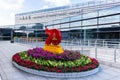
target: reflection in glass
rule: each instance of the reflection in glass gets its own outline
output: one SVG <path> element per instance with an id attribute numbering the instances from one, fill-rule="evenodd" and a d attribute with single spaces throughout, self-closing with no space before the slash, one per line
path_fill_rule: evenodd
<path id="1" fill-rule="evenodd" d="M 74 22 L 70 23 L 70 27 L 82 26 L 81 25 L 81 21 L 77 21 L 79 22 Z"/>
<path id="2" fill-rule="evenodd" d="M 119 22 L 119 15 L 114 15 L 116 16 L 111 16 L 99 18 L 99 24 L 106 23 Z"/>
<path id="3" fill-rule="evenodd" d="M 53 29 L 55 27 L 51 26 L 47 26 L 48 29 Z"/>
<path id="4" fill-rule="evenodd" d="M 70 21 L 81 20 L 81 15 L 76 16 L 70 17 Z"/>
<path id="5" fill-rule="evenodd" d="M 61 28 L 69 28 L 69 23 L 65 23 L 67 24 L 61 24 Z"/>
<path id="6" fill-rule="evenodd" d="M 88 20 L 84 20 L 83 22 L 83 26 L 88 25 L 93 25 L 97 24 L 97 19 L 92 19 Z"/>
<path id="7" fill-rule="evenodd" d="M 96 26 L 86 26 L 82 27 L 82 29 L 96 29 L 98 27 Z"/>
<path id="8" fill-rule="evenodd" d="M 96 17 L 97 17 L 97 11 L 89 13 L 86 14 L 83 14 L 83 19 L 91 18 Z"/>
<path id="9" fill-rule="evenodd" d="M 105 28 L 114 27 L 120 27 L 119 24 L 111 24 L 107 25 L 100 25 L 97 27 L 101 28 Z"/>
<path id="10" fill-rule="evenodd" d="M 49 21 L 51 22 L 46 23 L 46 25 L 52 25 L 53 23 L 53 21 Z"/>
<path id="11" fill-rule="evenodd" d="M 60 27 L 60 25 L 54 25 L 55 30 L 56 29 L 59 29 Z"/>
<path id="12" fill-rule="evenodd" d="M 69 18 L 65 18 L 61 20 L 61 23 L 68 22 L 69 22 Z"/>
<path id="13" fill-rule="evenodd" d="M 60 23 L 60 20 L 57 20 L 53 21 L 54 24 L 56 24 Z"/>
<path id="14" fill-rule="evenodd" d="M 120 13 L 120 6 L 115 6 L 117 7 L 114 7 L 102 10 L 99 11 L 99 16 L 107 15 L 116 13 Z"/>

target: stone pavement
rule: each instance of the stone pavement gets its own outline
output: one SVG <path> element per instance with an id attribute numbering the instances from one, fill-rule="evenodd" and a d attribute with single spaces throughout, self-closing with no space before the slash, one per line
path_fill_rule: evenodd
<path id="1" fill-rule="evenodd" d="M 28 50 L 28 49 L 33 47 L 25 45 L 23 45 L 18 43 L 14 43 L 10 44 L 12 43 L 5 41 L 0 41 L 0 72 L 1 78 L 0 80 L 64 80 L 62 79 L 52 78 L 48 77 L 33 75 L 34 74 L 27 73 L 16 68 L 12 65 L 11 61 L 12 55 L 16 53 L 21 51 Z M 93 75 L 85 77 L 80 78 L 76 78 L 64 79 L 65 80 L 120 80 L 120 69 L 115 68 L 101 64 L 100 63 L 101 68 L 99 72 Z"/>

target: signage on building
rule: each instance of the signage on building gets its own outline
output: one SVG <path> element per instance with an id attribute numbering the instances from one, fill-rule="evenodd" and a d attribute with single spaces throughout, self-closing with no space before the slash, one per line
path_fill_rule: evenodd
<path id="1" fill-rule="evenodd" d="M 58 13 L 57 12 L 55 13 L 50 14 L 46 14 L 35 16 L 34 16 L 31 18 L 37 19 L 41 18 L 39 19 L 43 18 L 54 17 L 59 17 L 57 16 L 61 17 L 59 16 L 65 16 L 70 15 L 68 16 L 73 15 L 81 14 L 82 10 L 83 9 L 78 9 L 76 10 L 71 10 L 63 11 L 62 13 L 62 11 Z"/>

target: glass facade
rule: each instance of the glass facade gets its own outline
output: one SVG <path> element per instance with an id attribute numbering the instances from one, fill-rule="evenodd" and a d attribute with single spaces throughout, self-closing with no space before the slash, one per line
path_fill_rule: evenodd
<path id="1" fill-rule="evenodd" d="M 21 30 L 25 32 L 26 31 L 30 32 L 30 37 L 44 37 L 45 35 L 45 29 L 46 27 L 50 29 L 57 28 L 55 29 L 60 29 L 62 31 L 62 35 L 63 39 L 81 39 L 85 40 L 90 39 L 113 39 L 120 40 L 120 5 L 119 5 L 116 3 L 117 5 L 108 6 L 110 5 L 105 3 L 107 2 L 101 2 L 102 1 L 100 0 L 100 3 L 99 1 L 91 1 L 87 3 L 79 4 L 68 6 L 59 7 L 48 9 L 41 10 L 37 11 L 35 11 L 32 13 L 48 12 L 49 15 L 49 11 L 68 9 L 77 9 L 67 13 L 74 13 L 74 11 L 78 13 L 74 16 L 69 14 L 67 14 L 66 18 L 60 19 L 62 17 L 58 16 L 60 17 L 56 20 L 51 21 L 46 23 L 41 23 L 27 24 L 23 24 L 15 25 L 12 27 L 16 30 Z M 21 36 L 21 35 L 25 36 L 27 35 L 22 33 L 16 32 L 15 35 Z M 29 14 L 29 12 L 27 13 L 19 14 L 15 14 L 18 15 L 31 14 L 31 12 Z M 95 8 L 92 10 L 91 8 L 89 9 L 89 6 L 93 6 L 92 8 Z M 95 7 L 97 4 L 100 8 Z M 81 8 L 79 12 L 78 10 L 77 12 L 78 8 Z M 27 19 L 31 19 L 29 15 Z M 102 4 L 107 5 L 102 7 Z M 25 15 L 23 18 L 24 19 L 26 19 Z M 112 0 L 116 2 L 117 0 Z M 120 1 L 118 0 L 118 1 L 119 3 Z M 106 0 L 108 1 L 110 0 Z M 86 9 L 87 7 L 88 9 Z M 106 8 L 103 8 L 104 7 Z"/>
<path id="2" fill-rule="evenodd" d="M 51 8 L 39 10 L 38 11 L 30 12 L 23 13 L 17 14 L 15 15 L 21 15 L 30 14 L 43 12 L 47 12 L 59 10 L 65 10 L 75 8 L 86 7 L 98 5 L 106 4 L 111 3 L 115 3 L 116 1 L 116 3 L 120 1 L 118 0 L 95 0 L 97 1 L 93 0 L 92 1 L 84 2 L 85 3 L 80 3 L 72 5 L 68 5 L 64 6 Z M 119 7 L 118 9 L 120 9 Z M 114 10 L 115 10 L 115 9 L 114 8 Z M 117 10 L 117 9 L 116 8 L 116 10 Z"/>
<path id="3" fill-rule="evenodd" d="M 14 31 L 14 37 L 24 37 L 22 38 L 27 37 L 27 33 L 29 38 L 31 37 L 35 37 L 39 38 L 40 37 L 45 36 L 45 31 L 43 30 L 44 26 L 45 25 L 40 23 L 36 23 L 34 24 L 25 24 L 15 25 L 14 29 L 15 33 Z M 51 28 L 55 28 L 52 26 L 50 27 L 49 28 L 53 29 Z"/>
<path id="4" fill-rule="evenodd" d="M 83 14 L 82 14 L 75 16 L 69 17 L 62 19 L 57 20 L 55 21 L 54 19 L 54 22 L 56 22 L 58 23 L 46 25 L 49 29 L 51 27 L 49 26 L 54 26 L 54 28 L 58 28 L 62 31 L 63 37 L 64 38 L 69 39 L 67 38 L 72 39 L 85 39 L 83 40 L 92 39 L 104 39 L 111 40 L 113 39 L 120 40 L 120 6 L 114 6 L 116 7 L 106 8 L 108 9 L 99 10 Z M 58 20 L 59 22 L 57 22 Z M 59 28 L 58 26 L 59 24 Z"/>
<path id="5" fill-rule="evenodd" d="M 116 6 L 114 7 L 102 10 L 99 11 L 99 16 L 101 16 L 113 14 L 120 13 L 120 6 Z"/>
<path id="6" fill-rule="evenodd" d="M 83 19 L 91 18 L 96 17 L 98 16 L 98 12 L 96 11 L 94 12 L 83 14 Z"/>
<path id="7" fill-rule="evenodd" d="M 97 19 L 88 19 L 90 20 L 85 20 L 81 21 L 84 23 L 81 25 L 85 26 L 90 25 L 96 25 L 97 23 Z"/>
<path id="8" fill-rule="evenodd" d="M 80 27 L 81 25 L 81 21 L 76 21 L 78 22 L 74 22 L 70 23 L 70 27 L 72 28 L 76 27 Z"/>
<path id="9" fill-rule="evenodd" d="M 118 22 L 120 21 L 120 15 L 115 15 L 111 16 L 103 17 L 99 18 L 99 24 L 109 23 L 113 23 Z"/>

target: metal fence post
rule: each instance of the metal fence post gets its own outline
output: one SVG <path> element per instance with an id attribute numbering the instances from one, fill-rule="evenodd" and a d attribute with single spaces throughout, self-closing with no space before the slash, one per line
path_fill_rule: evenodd
<path id="1" fill-rule="evenodd" d="M 97 58 L 97 41 L 95 41 L 95 58 Z"/>
<path id="2" fill-rule="evenodd" d="M 72 39 L 71 46 L 71 50 L 73 50 L 73 41 Z"/>
<path id="3" fill-rule="evenodd" d="M 114 53 L 114 61 L 116 64 L 116 48 L 115 46 Z"/>
<path id="4" fill-rule="evenodd" d="M 81 52 L 83 55 L 83 46 L 81 46 Z"/>
<path id="5" fill-rule="evenodd" d="M 65 41 L 65 49 L 67 49 L 67 45 L 68 41 L 66 39 Z"/>
<path id="6" fill-rule="evenodd" d="M 120 47 L 120 41 L 118 47 L 119 49 Z"/>
<path id="7" fill-rule="evenodd" d="M 88 39 L 88 47 L 90 47 L 90 41 Z"/>
<path id="8" fill-rule="evenodd" d="M 103 42 L 103 48 L 105 44 L 104 43 L 104 39 Z"/>

